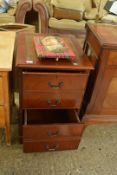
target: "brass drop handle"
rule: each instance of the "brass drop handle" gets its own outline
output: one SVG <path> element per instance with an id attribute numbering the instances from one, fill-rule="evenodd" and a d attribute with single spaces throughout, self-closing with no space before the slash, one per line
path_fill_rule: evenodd
<path id="1" fill-rule="evenodd" d="M 46 145 L 46 149 L 49 151 L 56 151 L 59 147 L 59 145 L 55 145 L 51 147 L 47 144 Z"/>
<path id="2" fill-rule="evenodd" d="M 54 132 L 50 131 L 48 131 L 48 136 L 51 137 L 55 137 L 59 135 L 59 131 L 58 130 Z"/>
<path id="3" fill-rule="evenodd" d="M 60 89 L 63 85 L 64 87 L 64 82 L 62 81 L 57 84 L 59 85 L 51 84 L 53 83 L 49 81 L 48 83 L 49 87 L 53 88 L 54 89 Z"/>
<path id="4" fill-rule="evenodd" d="M 55 102 L 55 103 L 54 105 L 50 99 L 48 99 L 48 103 L 51 107 L 55 107 L 59 104 L 61 103 L 61 99 L 57 99 Z"/>

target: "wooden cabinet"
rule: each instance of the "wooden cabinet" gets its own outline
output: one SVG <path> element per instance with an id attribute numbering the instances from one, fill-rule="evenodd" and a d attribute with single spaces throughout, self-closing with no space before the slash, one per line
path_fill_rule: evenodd
<path id="1" fill-rule="evenodd" d="M 86 56 L 83 53 L 81 49 L 73 36 L 66 36 L 71 38 L 73 43 L 74 47 L 78 47 L 80 55 L 77 55 L 75 64 L 71 61 L 62 60 L 57 62 L 52 60 L 39 60 L 36 55 L 34 45 L 32 45 L 33 41 L 33 36 L 37 34 L 20 34 L 18 40 L 18 48 L 17 53 L 16 64 L 18 68 L 19 74 L 19 81 L 20 89 L 19 87 L 20 97 L 20 121 L 21 119 L 20 128 L 20 135 L 22 139 L 24 152 L 49 151 L 58 150 L 75 149 L 78 147 L 85 125 L 80 121 L 79 116 L 79 112 L 82 102 L 90 71 L 93 67 Z M 27 55 L 31 55 L 31 62 L 26 61 Z M 28 49 L 28 52 L 23 52 Z"/>
<path id="2" fill-rule="evenodd" d="M 6 143 L 9 144 L 10 144 L 11 141 L 10 136 L 10 97 L 9 80 L 9 73 L 12 69 L 12 65 L 13 55 L 15 39 L 15 33 L 13 32 L 0 32 L 0 53 L 1 57 L 0 62 L 0 128 L 5 128 L 6 138 Z"/>
<path id="3" fill-rule="evenodd" d="M 87 105 L 86 114 L 84 118 L 84 120 L 88 123 L 98 123 L 104 122 L 108 123 L 113 122 L 117 122 L 117 32 L 117 28 L 116 26 L 100 24 L 90 24 L 88 25 L 87 26 L 87 35 L 84 47 L 85 53 L 90 56 L 89 57 L 95 67 L 95 70 L 91 73 L 90 78 L 90 79 L 87 91 L 90 94 L 86 103 Z"/>

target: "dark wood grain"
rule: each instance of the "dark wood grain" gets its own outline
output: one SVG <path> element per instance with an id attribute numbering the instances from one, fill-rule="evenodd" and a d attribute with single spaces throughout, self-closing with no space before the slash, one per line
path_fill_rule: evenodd
<path id="1" fill-rule="evenodd" d="M 78 137 L 67 137 L 63 138 L 51 140 L 50 139 L 42 141 L 41 140 L 39 141 L 40 140 L 36 141 L 35 140 L 33 141 L 34 140 L 30 141 L 25 141 L 24 139 L 23 144 L 23 150 L 25 153 L 36 152 L 52 151 L 56 151 L 69 150 L 77 149 L 80 142 L 80 138 Z"/>
<path id="2" fill-rule="evenodd" d="M 95 69 L 90 76 L 90 80 L 92 78 L 93 80 L 89 82 L 88 88 L 90 88 L 90 92 L 87 88 L 87 92 L 88 92 L 90 97 L 87 97 L 91 100 L 90 101 L 87 105 L 86 114 L 86 119 L 84 118 L 86 122 L 90 123 L 90 119 L 92 123 L 105 123 L 113 123 L 111 122 L 116 123 L 117 109 L 117 63 L 117 26 L 112 25 L 96 24 L 88 24 L 87 27 L 87 35 L 84 48 L 85 52 L 88 54 L 90 59 L 95 67 Z M 99 121 L 96 117 L 95 116 L 98 115 L 99 117 Z M 92 81 L 92 85 L 90 87 L 90 85 Z M 93 119 L 93 114 L 94 116 L 94 120 Z"/>
<path id="3" fill-rule="evenodd" d="M 24 152 L 50 151 L 54 150 L 54 151 L 58 150 L 75 149 L 78 147 L 82 134 L 84 130 L 85 126 L 79 119 L 79 113 L 80 109 L 83 99 L 89 75 L 90 70 L 93 70 L 93 67 L 87 56 L 84 54 L 77 41 L 72 35 L 65 35 L 66 39 L 68 39 L 72 43 L 72 47 L 76 54 L 76 58 L 75 62 L 66 60 L 59 61 L 51 60 L 42 60 L 38 59 L 35 50 L 33 43 L 33 36 L 38 34 L 20 34 L 18 40 L 17 54 L 16 63 L 19 73 L 19 84 L 20 106 L 20 122 L 19 126 L 20 130 L 20 138 L 22 138 L 23 144 L 23 148 Z"/>
<path id="4" fill-rule="evenodd" d="M 36 70 L 40 69 L 40 71 L 43 70 L 53 70 L 58 71 L 56 70 L 71 71 L 89 70 L 93 69 L 92 65 L 85 54 L 83 52 L 77 40 L 74 36 L 70 35 L 64 35 L 62 36 L 69 37 L 71 41 L 73 44 L 72 48 L 75 49 L 76 57 L 75 63 L 74 65 L 74 61 L 70 61 L 62 60 L 57 62 L 49 59 L 45 61 L 38 59 L 36 54 L 33 42 L 33 36 L 39 34 L 25 34 L 21 33 L 23 34 L 19 34 L 18 38 L 17 56 L 16 63 L 17 67 L 34 69 Z M 31 63 L 28 62 L 32 61 L 31 62 Z"/>

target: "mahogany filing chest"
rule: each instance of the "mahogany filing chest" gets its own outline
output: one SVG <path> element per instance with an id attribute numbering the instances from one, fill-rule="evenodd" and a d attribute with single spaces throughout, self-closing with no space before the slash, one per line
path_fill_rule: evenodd
<path id="1" fill-rule="evenodd" d="M 43 61 L 38 59 L 36 55 L 35 50 L 33 43 L 33 36 L 38 34 L 20 34 L 18 40 L 18 48 L 17 52 L 16 65 L 18 69 L 19 75 L 20 113 L 20 134 L 23 144 L 23 148 L 24 152 L 50 151 L 57 150 L 76 149 L 79 144 L 81 136 L 85 127 L 85 125 L 80 121 L 79 116 L 79 112 L 82 102 L 90 70 L 94 69 L 87 57 L 82 51 L 78 43 L 72 35 L 68 36 L 73 43 L 73 47 L 75 47 L 77 57 L 75 61 L 70 61 L 62 60 L 58 61 L 48 60 Z"/>

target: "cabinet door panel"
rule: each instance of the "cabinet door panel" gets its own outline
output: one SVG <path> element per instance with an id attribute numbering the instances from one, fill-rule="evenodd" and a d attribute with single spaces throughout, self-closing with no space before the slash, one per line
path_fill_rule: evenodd
<path id="1" fill-rule="evenodd" d="M 110 82 L 108 86 L 108 87 L 105 98 L 104 97 L 103 107 L 106 111 L 108 109 L 110 111 L 114 110 L 112 111 L 115 112 L 113 111 L 117 112 L 117 77 L 113 77 Z"/>
<path id="2" fill-rule="evenodd" d="M 116 50 L 112 50 L 110 53 L 109 51 L 108 62 L 107 64 L 110 65 L 116 65 L 117 67 L 117 51 Z"/>
<path id="3" fill-rule="evenodd" d="M 96 111 L 101 114 L 106 114 L 104 115 L 109 114 L 115 114 L 116 116 L 117 112 L 117 70 L 115 69 L 106 69 L 106 71 L 104 73 L 103 78 L 101 84 L 100 93 L 98 93 L 96 98 L 95 101 L 94 107 L 94 111 Z"/>

